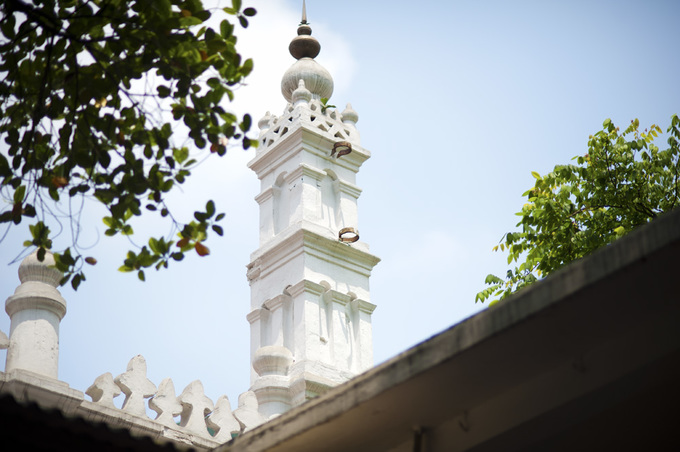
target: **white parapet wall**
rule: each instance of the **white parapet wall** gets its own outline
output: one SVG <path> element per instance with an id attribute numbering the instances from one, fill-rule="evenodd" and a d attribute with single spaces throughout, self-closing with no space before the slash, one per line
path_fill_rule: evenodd
<path id="1" fill-rule="evenodd" d="M 132 358 L 125 371 L 115 377 L 108 372 L 99 376 L 85 392 L 74 389 L 58 379 L 59 339 L 59 325 L 66 312 L 66 302 L 56 288 L 63 276 L 54 266 L 54 257 L 47 251 L 42 262 L 35 252 L 22 261 L 19 270 L 20 285 L 6 301 L 6 310 L 11 319 L 9 338 L 4 332 L 0 336 L 0 348 L 8 348 L 5 372 L 0 372 L 0 394 L 9 394 L 19 403 L 35 402 L 43 409 L 57 409 L 67 416 L 80 417 L 88 421 L 104 423 L 113 428 L 126 428 L 132 435 L 149 437 L 159 442 L 171 442 L 181 447 L 209 450 L 265 422 L 266 418 L 260 415 L 255 394 L 249 391 L 239 396 L 238 407 L 232 411 L 229 399 L 223 395 L 215 403 L 205 395 L 200 380 L 194 380 L 177 396 L 171 379 L 167 378 L 158 385 L 148 379 L 146 361 L 140 354 Z M 119 409 L 113 401 L 122 394 L 124 398 Z M 155 418 L 149 417 L 148 411 L 156 411 Z"/>
<path id="2" fill-rule="evenodd" d="M 199 379 L 192 382 L 177 396 L 171 378 L 166 378 L 157 386 L 146 377 L 146 363 L 142 355 L 132 357 L 126 371 L 115 377 L 110 373 L 102 374 L 84 393 L 69 387 L 67 383 L 30 371 L 19 369 L 0 373 L 0 394 L 11 394 L 19 403 L 34 402 L 44 409 L 58 409 L 67 417 L 79 417 L 91 422 L 104 423 L 112 428 L 123 428 L 129 430 L 132 435 L 148 437 L 160 443 L 171 442 L 178 446 L 204 451 L 212 449 L 264 423 L 267 419 L 260 414 L 256 396 L 250 390 L 239 397 L 238 407 L 232 410 L 228 397 L 223 395 L 215 403 L 204 394 L 203 387 Z M 114 399 L 122 394 L 124 398 L 121 409 L 116 406 Z M 150 410 L 157 412 L 154 418 L 147 416 Z M 92 400 L 85 400 L 86 393 Z"/>

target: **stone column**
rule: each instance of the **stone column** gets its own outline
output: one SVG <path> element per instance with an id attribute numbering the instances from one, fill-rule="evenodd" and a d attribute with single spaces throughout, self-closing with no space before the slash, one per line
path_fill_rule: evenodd
<path id="1" fill-rule="evenodd" d="M 59 325 L 66 312 L 66 302 L 56 288 L 63 275 L 53 266 L 55 262 L 51 253 L 47 252 L 43 261 L 39 262 L 36 251 L 22 261 L 18 272 L 21 283 L 17 288 L 14 294 L 7 299 L 5 309 L 11 320 L 9 340 L 5 370 L 8 373 L 15 369 L 31 371 L 54 379 L 58 379 Z"/>

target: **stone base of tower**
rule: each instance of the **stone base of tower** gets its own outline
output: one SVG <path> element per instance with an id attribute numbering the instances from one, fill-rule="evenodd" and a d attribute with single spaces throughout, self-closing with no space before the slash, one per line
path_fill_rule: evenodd
<path id="1" fill-rule="evenodd" d="M 304 361 L 293 364 L 292 353 L 284 346 L 265 346 L 257 350 L 253 363 L 255 369 L 258 375 L 250 389 L 257 397 L 260 413 L 267 418 L 271 418 L 322 394 L 334 387 L 354 377 L 352 373 L 340 371 L 336 367 L 318 362 Z"/>
<path id="2" fill-rule="evenodd" d="M 368 302 L 330 288 L 330 283 L 319 284 L 306 279 L 286 288 L 283 294 L 265 302 L 262 308 L 252 311 L 248 316 L 252 329 L 252 344 L 257 345 L 252 354 L 253 369 L 255 374 L 251 389 L 257 396 L 261 414 L 268 418 L 286 411 L 352 378 L 372 366 L 371 314 L 376 307 Z"/>

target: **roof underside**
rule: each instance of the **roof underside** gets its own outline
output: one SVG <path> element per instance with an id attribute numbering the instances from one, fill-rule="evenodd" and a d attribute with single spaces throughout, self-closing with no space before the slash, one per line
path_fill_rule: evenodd
<path id="1" fill-rule="evenodd" d="M 680 307 L 676 281 L 680 274 L 680 209 L 626 236 L 615 243 L 571 265 L 511 299 L 466 320 L 322 396 L 219 448 L 224 451 L 315 451 L 322 443 L 324 451 L 413 451 L 418 442 L 426 451 L 588 450 L 622 448 L 644 449 L 666 442 L 674 430 L 675 411 L 680 399 Z"/>

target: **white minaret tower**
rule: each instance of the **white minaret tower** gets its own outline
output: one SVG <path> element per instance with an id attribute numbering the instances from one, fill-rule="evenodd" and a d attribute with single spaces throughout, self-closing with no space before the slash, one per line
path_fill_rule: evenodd
<path id="1" fill-rule="evenodd" d="M 348 103 L 342 114 L 323 104 L 322 99 L 330 98 L 333 91 L 332 75 L 314 60 L 320 50 L 320 44 L 311 35 L 303 3 L 302 21 L 288 49 L 297 62 L 283 75 L 281 90 L 288 103 L 282 116 L 276 117 L 268 113 L 259 121 L 260 133 L 256 157 L 248 164 L 261 181 L 261 192 L 255 198 L 260 207 L 260 248 L 252 254 L 247 274 L 251 287 L 251 312 L 246 316 L 251 325 L 252 389 L 257 396 L 261 413 L 266 416 L 277 415 L 373 366 L 371 316 L 375 307 L 369 298 L 369 275 L 380 259 L 369 253 L 368 245 L 359 241 L 357 203 L 361 190 L 356 184 L 356 173 L 371 154 L 361 147 L 356 124 L 358 116 Z"/>

